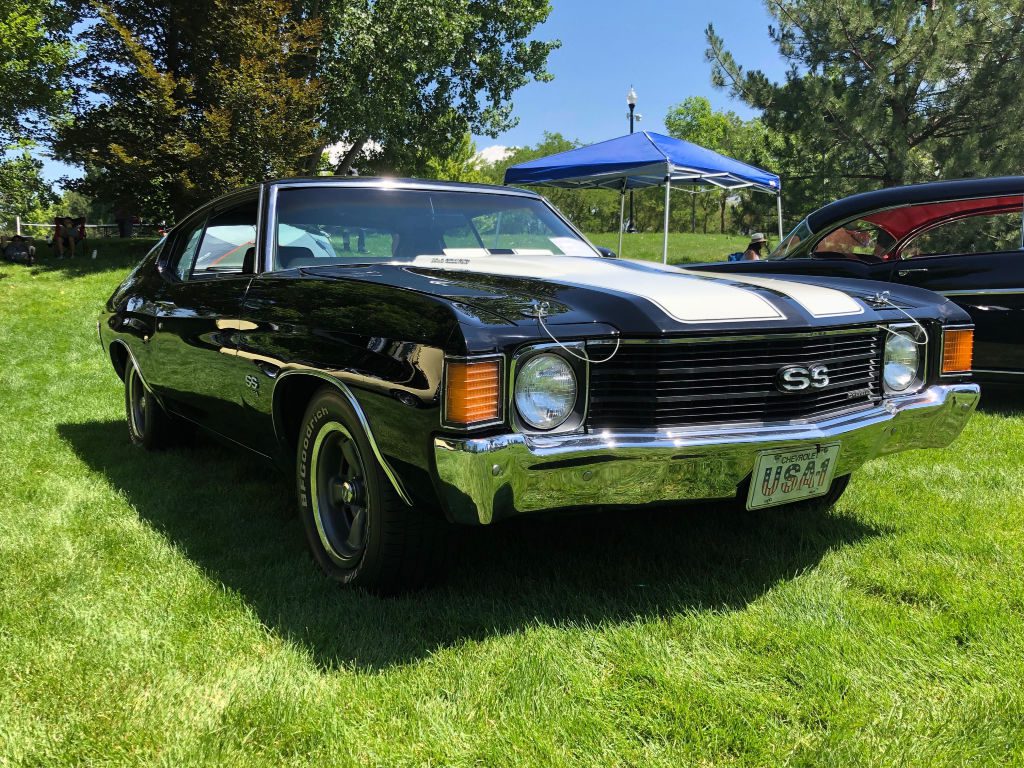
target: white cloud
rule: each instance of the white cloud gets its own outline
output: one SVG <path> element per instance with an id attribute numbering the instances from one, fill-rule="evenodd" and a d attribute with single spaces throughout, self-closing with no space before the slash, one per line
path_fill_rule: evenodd
<path id="1" fill-rule="evenodd" d="M 505 159 L 511 155 L 515 148 L 502 145 L 494 145 L 485 148 L 477 152 L 475 156 L 477 164 L 481 166 L 491 165 Z"/>
<path id="2" fill-rule="evenodd" d="M 352 146 L 351 142 L 340 142 L 327 146 L 325 150 L 332 165 L 336 165 Z M 372 140 L 368 140 L 359 155 L 363 155 L 379 151 L 383 147 L 379 143 Z"/>

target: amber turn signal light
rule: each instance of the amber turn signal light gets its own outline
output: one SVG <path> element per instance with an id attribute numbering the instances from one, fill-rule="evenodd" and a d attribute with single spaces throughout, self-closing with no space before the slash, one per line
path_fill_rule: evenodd
<path id="1" fill-rule="evenodd" d="M 973 339 L 974 333 L 973 329 L 948 329 L 944 331 L 943 338 L 942 374 L 948 374 L 969 372 L 972 368 L 973 348 Z"/>
<path id="2" fill-rule="evenodd" d="M 447 366 L 447 375 L 445 397 L 445 420 L 449 423 L 467 426 L 496 420 L 500 418 L 500 367 L 498 359 L 478 362 L 449 362 Z"/>

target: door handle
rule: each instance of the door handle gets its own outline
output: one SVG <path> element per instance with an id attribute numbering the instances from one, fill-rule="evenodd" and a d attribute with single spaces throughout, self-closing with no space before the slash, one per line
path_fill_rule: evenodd
<path id="1" fill-rule="evenodd" d="M 912 273 L 927 273 L 929 268 L 909 268 L 907 269 L 900 269 L 897 273 L 899 277 L 904 277 Z"/>

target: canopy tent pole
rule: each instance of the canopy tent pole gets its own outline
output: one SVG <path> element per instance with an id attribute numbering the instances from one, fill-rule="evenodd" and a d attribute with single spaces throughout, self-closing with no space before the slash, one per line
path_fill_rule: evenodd
<path id="1" fill-rule="evenodd" d="M 777 195 L 777 210 L 778 226 L 779 240 L 780 244 L 784 236 L 782 213 L 781 191 Z"/>
<path id="2" fill-rule="evenodd" d="M 624 219 L 626 183 L 624 179 L 622 188 L 620 191 L 620 215 L 618 237 L 618 247 L 617 256 L 622 257 L 623 241 Z"/>
<path id="3" fill-rule="evenodd" d="M 663 264 L 667 264 L 669 224 L 670 201 L 671 181 L 671 175 L 669 172 L 665 178 L 665 201 L 664 224 L 663 247 Z"/>

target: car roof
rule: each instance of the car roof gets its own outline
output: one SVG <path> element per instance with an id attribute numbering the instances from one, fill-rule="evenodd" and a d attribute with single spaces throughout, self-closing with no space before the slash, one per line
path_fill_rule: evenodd
<path id="1" fill-rule="evenodd" d="M 276 186 L 327 186 L 393 188 L 432 191 L 456 191 L 511 195 L 539 198 L 539 193 L 517 187 L 503 186 L 465 182 L 456 182 L 427 179 L 383 177 L 333 176 L 312 176 L 306 177 L 280 178 L 266 181 L 265 184 Z"/>
<path id="2" fill-rule="evenodd" d="M 812 232 L 818 232 L 830 225 L 855 218 L 864 214 L 895 206 L 981 197 L 1020 195 L 1024 204 L 1024 176 L 1009 176 L 1005 177 L 963 179 L 893 187 L 852 195 L 819 208 L 806 218 Z"/>

